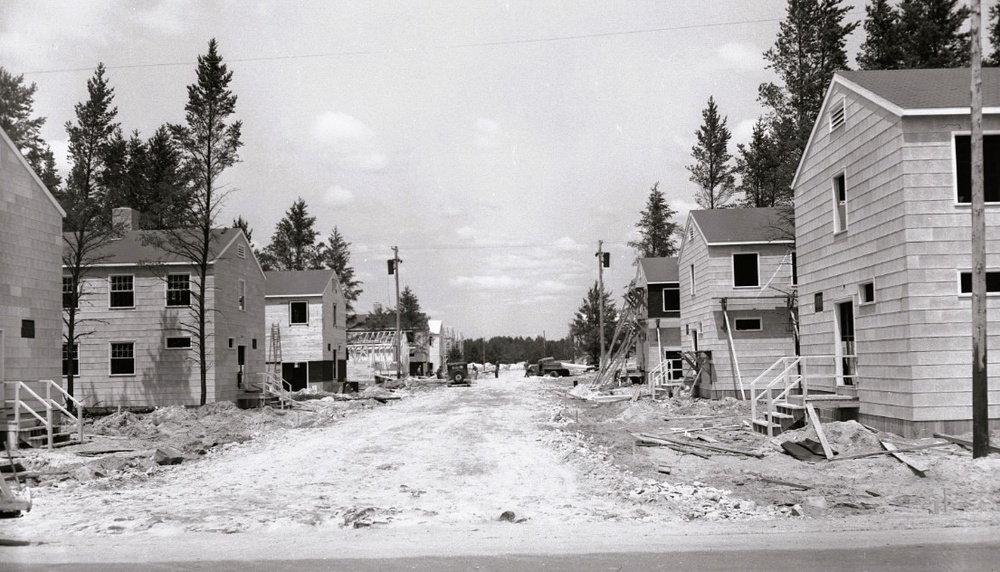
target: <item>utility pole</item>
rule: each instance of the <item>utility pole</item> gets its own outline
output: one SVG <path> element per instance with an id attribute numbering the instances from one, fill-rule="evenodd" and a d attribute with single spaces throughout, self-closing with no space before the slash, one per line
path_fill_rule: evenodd
<path id="1" fill-rule="evenodd" d="M 599 327 L 600 355 L 598 369 L 605 363 L 605 336 L 604 327 L 603 270 L 607 263 L 606 253 L 603 252 L 603 240 L 599 240 L 599 248 L 596 254 L 598 261 L 598 285 L 599 289 L 598 293 L 599 305 Z"/>
<path id="2" fill-rule="evenodd" d="M 981 51 L 981 0 L 972 0 L 970 23 L 971 49 L 971 153 L 972 157 L 971 190 L 972 306 L 972 347 L 973 351 L 972 384 L 973 458 L 986 457 L 989 453 L 988 373 L 987 356 L 987 332 L 985 252 L 985 203 L 983 161 Z"/>
<path id="3" fill-rule="evenodd" d="M 395 297 L 396 301 L 395 308 L 395 315 L 396 319 L 395 330 L 395 355 L 397 379 L 401 379 L 401 332 L 400 309 L 399 272 L 399 265 L 401 262 L 398 255 L 398 247 L 394 246 L 392 248 L 394 254 L 394 258 L 388 261 L 388 269 L 390 274 L 395 276 Z"/>

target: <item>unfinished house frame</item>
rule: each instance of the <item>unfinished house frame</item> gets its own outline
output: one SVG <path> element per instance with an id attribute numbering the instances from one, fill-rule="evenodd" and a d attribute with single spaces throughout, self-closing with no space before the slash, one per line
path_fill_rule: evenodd
<path id="1" fill-rule="evenodd" d="M 794 179 L 796 239 L 800 277 L 801 354 L 807 365 L 803 390 L 858 400 L 857 420 L 873 427 L 912 437 L 935 433 L 962 433 L 971 430 L 971 329 L 970 98 L 968 69 L 839 72 L 834 76 Z M 983 68 L 987 302 L 989 371 L 997 372 L 1000 363 L 1000 295 L 1000 68 Z M 989 383 L 989 417 L 994 424 L 1000 416 L 1000 384 L 995 373 Z"/>
<path id="2" fill-rule="evenodd" d="M 374 382 L 390 378 L 395 378 L 397 373 L 396 356 L 400 356 L 399 370 L 405 377 L 409 370 L 409 361 L 410 349 L 404 335 L 397 343 L 396 332 L 392 330 L 369 331 L 361 330 L 350 330 L 348 334 L 348 352 L 347 377 L 352 381 Z"/>
<path id="3" fill-rule="evenodd" d="M 687 220 L 677 261 L 679 283 L 681 335 L 683 349 L 688 355 L 697 356 L 697 366 L 713 373 L 696 386 L 696 395 L 713 398 L 731 396 L 748 399 L 750 382 L 781 358 L 796 353 L 795 258 L 792 223 L 776 208 L 751 209 L 721 209 L 692 211 Z"/>

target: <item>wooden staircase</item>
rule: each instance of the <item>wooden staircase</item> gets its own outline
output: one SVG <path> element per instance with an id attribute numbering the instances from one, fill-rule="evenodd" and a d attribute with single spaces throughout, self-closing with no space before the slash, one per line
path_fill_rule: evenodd
<path id="1" fill-rule="evenodd" d="M 809 390 L 809 382 L 817 384 L 818 380 L 827 378 L 822 387 L 837 387 L 836 360 L 844 359 L 843 356 L 802 356 L 782 358 L 754 380 L 750 385 L 751 415 L 751 426 L 755 432 L 770 436 L 775 436 L 785 431 L 802 427 L 806 422 L 807 403 L 819 409 L 856 409 L 860 406 L 856 394 L 842 394 Z"/>
<path id="2" fill-rule="evenodd" d="M 69 444 L 83 441 L 83 417 L 84 409 L 82 403 L 68 394 L 60 385 L 50 380 L 39 380 L 34 382 L 10 381 L 4 383 L 4 409 L 6 416 L 4 427 L 6 449 L 11 450 L 24 446 L 32 448 L 46 447 L 51 449 L 58 444 Z M 74 412 L 69 411 L 71 405 Z"/>

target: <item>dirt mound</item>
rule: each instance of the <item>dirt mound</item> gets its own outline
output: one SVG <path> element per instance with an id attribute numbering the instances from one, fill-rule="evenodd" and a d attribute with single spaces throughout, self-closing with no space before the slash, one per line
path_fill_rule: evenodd
<path id="1" fill-rule="evenodd" d="M 832 449 L 842 455 L 853 455 L 879 451 L 883 449 L 878 436 L 857 422 L 852 420 L 844 422 L 833 422 L 823 423 L 823 431 Z M 808 439 L 819 442 L 814 426 L 810 425 L 803 429 L 783 433 L 780 439 L 784 441 L 800 441 Z"/>

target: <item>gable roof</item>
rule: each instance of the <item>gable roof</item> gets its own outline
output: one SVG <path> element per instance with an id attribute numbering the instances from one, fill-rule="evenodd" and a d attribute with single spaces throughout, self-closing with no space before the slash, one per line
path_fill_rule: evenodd
<path id="1" fill-rule="evenodd" d="M 899 116 L 970 113 L 971 99 L 971 70 L 967 68 L 948 69 L 876 70 L 864 71 L 842 71 L 836 73 L 831 83 L 843 85 Z M 982 89 L 984 113 L 989 107 L 993 113 L 1000 112 L 1000 68 L 982 68 Z"/>
<path id="2" fill-rule="evenodd" d="M 13 152 L 16 157 L 45 195 L 54 206 L 61 217 L 65 217 L 66 213 L 52 193 L 41 180 L 38 175 L 30 165 L 20 151 L 7 134 L 4 129 L 0 128 L 0 138 Z"/>
<path id="3" fill-rule="evenodd" d="M 100 260 L 94 267 L 136 265 L 142 263 L 177 264 L 189 264 L 191 262 L 156 246 L 154 241 L 167 239 L 165 231 L 138 230 L 125 232 L 121 238 L 111 241 L 93 253 L 94 260 Z M 223 228 L 211 230 L 212 236 L 209 257 L 210 263 L 214 263 L 242 234 L 238 230 Z M 76 238 L 73 232 L 65 232 L 64 250 Z"/>
<path id="4" fill-rule="evenodd" d="M 971 115 L 971 70 L 967 68 L 948 69 L 875 70 L 861 71 L 840 71 L 835 73 L 828 88 L 792 181 L 791 188 L 796 187 L 805 160 L 821 126 L 827 124 L 825 114 L 835 86 L 840 85 L 899 117 L 938 115 Z M 1000 114 L 1000 68 L 981 68 L 983 114 Z"/>
<path id="5" fill-rule="evenodd" d="M 770 243 L 777 244 L 791 244 L 795 242 L 790 237 L 794 235 L 794 226 L 786 217 L 782 217 L 778 208 L 750 208 L 716 209 L 691 211 L 689 215 L 709 246 Z"/>
<path id="6" fill-rule="evenodd" d="M 645 278 L 647 284 L 679 282 L 679 277 L 677 257 L 645 257 L 639 259 L 639 263 L 642 273 Z"/>
<path id="7" fill-rule="evenodd" d="M 321 269 L 317 270 L 289 271 L 265 271 L 266 282 L 265 297 L 286 296 L 321 296 L 330 282 L 339 280 L 336 273 L 333 269 Z"/>

